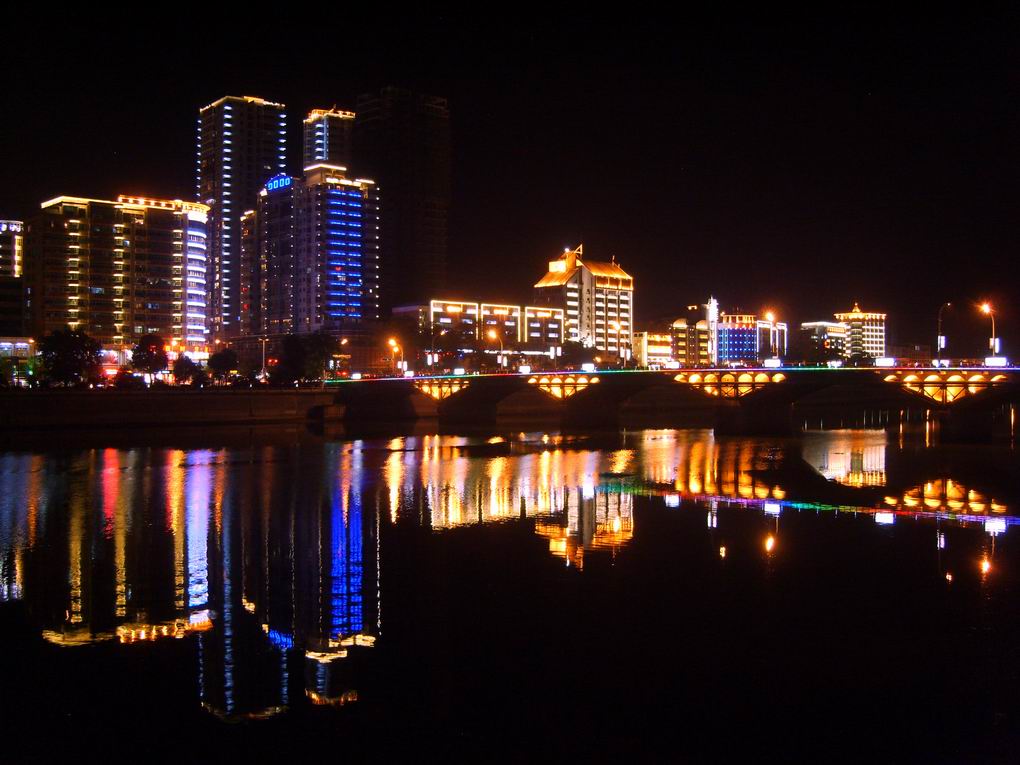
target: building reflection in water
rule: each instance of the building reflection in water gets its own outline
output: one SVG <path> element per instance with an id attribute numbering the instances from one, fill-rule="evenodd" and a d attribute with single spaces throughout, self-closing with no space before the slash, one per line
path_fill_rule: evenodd
<path id="1" fill-rule="evenodd" d="M 803 458 L 825 478 L 848 486 L 859 487 L 885 486 L 887 481 L 886 466 L 887 439 L 885 431 L 865 430 L 842 430 L 805 434 Z"/>
<path id="2" fill-rule="evenodd" d="M 241 450 L 101 449 L 67 455 L 0 454 L 0 601 L 22 600 L 47 641 L 66 648 L 104 641 L 131 643 L 193 636 L 196 647 L 199 700 L 210 713 L 228 718 L 269 716 L 298 703 L 342 705 L 358 699 L 360 680 L 383 637 L 380 580 L 380 532 L 383 525 L 406 521 L 439 531 L 468 525 L 526 519 L 565 565 L 581 570 L 591 554 L 616 556 L 635 536 L 635 496 L 663 496 L 669 508 L 694 499 L 706 508 L 709 535 L 725 533 L 718 509 L 727 503 L 748 505 L 764 513 L 767 555 L 779 554 L 779 514 L 789 507 L 801 508 L 770 475 L 784 448 L 762 439 L 716 439 L 710 431 L 651 430 L 623 435 L 607 449 L 589 445 L 582 438 L 536 433 L 470 438 L 437 435 Z M 894 522 L 897 514 L 946 516 L 974 514 L 994 536 L 1013 522 L 1005 503 L 948 478 L 930 481 L 870 509 L 878 523 Z M 855 487 L 885 485 L 885 434 L 839 432 L 808 436 L 802 450 L 806 462 L 827 478 Z M 717 539 L 720 560 L 735 550 Z"/>

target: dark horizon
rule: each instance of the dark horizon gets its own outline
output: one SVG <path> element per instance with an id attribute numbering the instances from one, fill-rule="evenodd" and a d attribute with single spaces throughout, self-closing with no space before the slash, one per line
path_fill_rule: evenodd
<path id="1" fill-rule="evenodd" d="M 933 343 L 936 310 L 947 299 L 957 307 L 945 315 L 951 355 L 976 356 L 988 335 L 987 321 L 971 305 L 990 299 L 1005 353 L 1015 352 L 1020 292 L 1007 276 L 1016 243 L 1017 114 L 1017 29 L 1014 18 L 930 19 L 922 26 L 859 15 L 735 26 L 717 19 L 676 30 L 660 28 L 491 29 L 452 21 L 428 25 L 359 23 L 372 32 L 336 41 L 336 58 L 286 24 L 270 35 L 254 28 L 246 40 L 225 39 L 219 55 L 209 57 L 172 25 L 139 35 L 118 24 L 53 33 L 34 20 L 2 53 L 7 108 L 0 218 L 28 218 L 43 200 L 59 195 L 110 196 L 120 193 L 193 199 L 197 109 L 223 95 L 257 95 L 288 104 L 290 172 L 299 171 L 301 118 L 313 107 L 354 108 L 357 95 L 393 83 L 449 98 L 451 112 L 454 179 L 447 297 L 526 301 L 550 258 L 582 241 L 589 259 L 615 259 L 636 278 L 637 327 L 715 294 L 725 309 L 775 309 L 789 324 L 826 318 L 859 302 L 864 309 L 887 312 L 891 343 Z"/>

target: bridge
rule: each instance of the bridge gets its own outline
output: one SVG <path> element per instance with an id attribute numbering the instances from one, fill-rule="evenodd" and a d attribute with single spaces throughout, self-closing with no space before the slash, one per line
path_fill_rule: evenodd
<path id="1" fill-rule="evenodd" d="M 785 367 L 781 368 L 731 368 L 654 371 L 617 370 L 423 376 L 339 381 L 334 383 L 347 420 L 393 420 L 435 417 L 453 422 L 489 423 L 501 420 L 551 420 L 571 426 L 605 426 L 631 421 L 665 425 L 692 424 L 737 433 L 781 433 L 799 429 L 805 421 L 839 412 L 871 412 L 873 424 L 887 424 L 904 419 L 937 420 L 962 437 L 1014 436 L 1020 368 L 950 367 L 863 367 L 859 368 Z"/>

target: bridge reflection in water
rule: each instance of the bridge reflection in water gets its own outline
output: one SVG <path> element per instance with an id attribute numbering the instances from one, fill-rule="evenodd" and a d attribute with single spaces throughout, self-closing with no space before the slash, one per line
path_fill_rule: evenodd
<path id="1" fill-rule="evenodd" d="M 669 507 L 708 507 L 713 534 L 725 526 L 716 509 L 743 506 L 762 515 L 766 535 L 762 550 L 775 554 L 780 514 L 800 510 L 869 513 L 883 525 L 903 516 L 981 525 L 992 539 L 1017 521 L 1010 513 L 1012 498 L 925 467 L 929 474 L 897 466 L 901 451 L 880 432 L 813 433 L 798 441 L 717 438 L 708 430 L 649 430 L 605 437 L 528 433 L 475 438 L 432 434 L 295 447 L 209 450 L 99 449 L 68 455 L 0 454 L 0 601 L 23 600 L 46 641 L 63 647 L 195 638 L 201 703 L 213 714 L 229 718 L 270 716 L 297 703 L 343 705 L 357 700 L 359 677 L 385 639 L 381 541 L 385 528 L 405 520 L 441 533 L 457 527 L 524 520 L 566 566 L 582 571 L 591 555 L 617 556 L 635 539 L 637 498 L 662 496 Z"/>

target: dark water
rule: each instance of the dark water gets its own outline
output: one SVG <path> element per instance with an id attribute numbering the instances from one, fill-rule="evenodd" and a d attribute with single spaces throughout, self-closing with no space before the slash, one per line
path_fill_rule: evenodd
<path id="1" fill-rule="evenodd" d="M 273 444 L 211 449 L 51 447 L 0 453 L 0 761 L 63 759 L 211 762 L 402 757 L 532 761 L 565 758 L 743 761 L 1017 761 L 1020 757 L 1020 637 L 1017 460 L 1008 447 L 932 447 L 923 437 L 870 431 L 811 433 L 798 440 L 718 439 L 709 431 L 658 430 L 612 434 L 502 433 L 337 440 L 298 436 Z"/>

